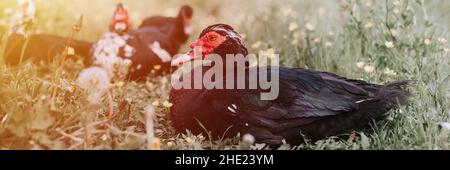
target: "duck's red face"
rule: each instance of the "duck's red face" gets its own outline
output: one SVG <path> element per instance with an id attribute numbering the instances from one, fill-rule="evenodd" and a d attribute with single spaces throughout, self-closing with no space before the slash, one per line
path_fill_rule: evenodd
<path id="1" fill-rule="evenodd" d="M 205 34 L 197 40 L 191 43 L 190 45 L 191 51 L 184 56 L 180 57 L 172 62 L 172 65 L 176 66 L 192 60 L 200 58 L 203 59 L 213 52 L 214 50 L 224 43 L 227 39 L 227 37 L 220 34 L 214 31 L 212 31 Z"/>
<path id="2" fill-rule="evenodd" d="M 120 33 L 125 31 L 128 30 L 131 25 L 131 22 L 129 17 L 128 10 L 121 4 L 119 4 L 114 12 L 112 19 L 111 18 L 110 29 L 112 30 Z"/>
<path id="3" fill-rule="evenodd" d="M 184 55 L 178 57 L 174 60 L 172 60 L 172 66 L 178 66 L 189 61 L 196 59 L 204 59 L 213 53 L 225 58 L 229 54 L 241 54 L 247 56 L 248 53 L 247 49 L 243 43 L 241 37 L 231 26 L 224 24 L 216 24 L 210 26 L 203 30 L 201 34 L 199 39 L 191 43 L 190 47 L 192 50 L 188 53 Z"/>
<path id="4" fill-rule="evenodd" d="M 194 55 L 195 50 L 202 50 L 196 52 L 199 53 L 201 52 L 201 58 L 203 59 L 208 55 L 210 54 L 224 42 L 228 39 L 227 38 L 218 33 L 214 31 L 207 33 L 199 39 L 190 44 L 190 48 L 193 50 L 187 54 L 192 58 L 196 58 Z"/>

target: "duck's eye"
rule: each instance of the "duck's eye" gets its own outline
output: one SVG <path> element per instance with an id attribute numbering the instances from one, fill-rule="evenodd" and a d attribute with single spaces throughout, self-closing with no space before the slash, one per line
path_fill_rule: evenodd
<path id="1" fill-rule="evenodd" d="M 212 35 L 210 36 L 209 37 L 209 41 L 216 41 L 217 40 L 217 36 L 216 35 Z"/>

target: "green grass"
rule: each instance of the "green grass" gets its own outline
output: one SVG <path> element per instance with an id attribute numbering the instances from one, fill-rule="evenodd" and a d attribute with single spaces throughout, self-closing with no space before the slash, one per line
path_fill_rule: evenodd
<path id="1" fill-rule="evenodd" d="M 256 53 L 261 50 L 273 49 L 280 54 L 282 65 L 292 67 L 303 67 L 332 72 L 348 77 L 365 80 L 374 83 L 385 83 L 402 79 L 415 80 L 410 89 L 413 95 L 409 105 L 389 113 L 389 119 L 373 124 L 372 129 L 355 132 L 355 138 L 350 138 L 347 133 L 316 142 L 294 147 L 285 145 L 282 149 L 449 149 L 449 133 L 438 128 L 437 123 L 450 121 L 450 68 L 449 53 L 444 50 L 450 48 L 450 43 L 439 42 L 440 38 L 450 39 L 448 31 L 450 24 L 449 14 L 450 2 L 444 0 L 416 1 L 401 1 L 396 5 L 395 0 L 380 1 L 376 0 L 346 0 L 341 7 L 338 0 L 312 1 L 229 1 L 225 2 L 192 0 L 188 2 L 175 0 L 167 1 L 151 0 L 153 1 L 123 1 L 130 6 L 135 26 L 146 16 L 159 14 L 174 15 L 182 3 L 192 4 L 196 10 L 194 21 L 196 30 L 193 39 L 205 26 L 219 22 L 230 24 L 245 36 L 246 43 L 250 50 Z M 20 67 L 0 67 L 0 149 L 146 149 L 144 108 L 156 101 L 163 102 L 167 100 L 169 91 L 166 78 L 155 78 L 150 82 L 143 84 L 128 82 L 123 85 L 119 83 L 112 87 L 114 111 L 117 116 L 109 126 L 98 123 L 105 121 L 109 109 L 107 97 L 96 107 L 84 108 L 88 105 L 85 92 L 76 85 L 77 74 L 84 68 L 82 62 L 70 58 L 65 64 L 63 74 L 57 78 L 52 77 L 59 66 L 60 56 L 55 56 L 55 62 L 48 64 L 25 64 Z M 114 5 L 110 0 L 79 1 L 53 0 L 36 0 L 38 7 L 38 31 L 68 36 L 71 32 L 71 27 L 79 14 L 85 14 L 83 28 L 76 38 L 94 41 L 106 30 L 109 18 Z M 239 142 L 239 137 L 214 141 L 202 136 L 177 134 L 166 118 L 167 108 L 158 106 L 155 121 L 155 134 L 161 141 L 161 149 L 247 149 L 248 147 Z M 87 115 L 89 141 L 87 146 L 81 145 L 79 141 L 85 136 L 81 114 Z M 374 71 L 369 73 L 357 66 L 358 61 L 374 67 Z M 0 7 L 0 11 L 14 6 L 14 0 L 6 0 Z M 57 88 L 56 104 L 50 108 L 51 95 L 53 88 Z M 389 49 L 385 42 L 392 42 L 395 46 Z M 387 68 L 393 71 L 397 74 L 385 74 Z M 294 28 L 296 22 L 299 27 L 291 31 L 289 27 Z M 4 47 L 3 41 L 0 47 Z"/>

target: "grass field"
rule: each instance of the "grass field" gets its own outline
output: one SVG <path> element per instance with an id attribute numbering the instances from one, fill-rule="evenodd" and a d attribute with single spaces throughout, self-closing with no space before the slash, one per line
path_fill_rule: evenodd
<path id="1" fill-rule="evenodd" d="M 282 66 L 301 67 L 333 72 L 343 76 L 364 80 L 374 83 L 384 83 L 402 79 L 414 80 L 410 89 L 413 95 L 410 105 L 391 112 L 386 120 L 373 124 L 372 129 L 345 134 L 300 146 L 283 145 L 282 149 L 449 149 L 450 145 L 449 131 L 438 127 L 439 122 L 450 122 L 450 45 L 449 40 L 450 16 L 450 1 L 444 0 L 342 0 L 305 1 L 283 0 L 250 0 L 212 1 L 192 0 L 188 1 L 176 0 L 122 0 L 129 6 L 134 25 L 138 25 L 143 18 L 153 15 L 175 16 L 181 4 L 191 4 L 195 10 L 194 22 L 195 30 L 193 40 L 206 25 L 218 23 L 226 23 L 235 27 L 245 38 L 246 44 L 251 51 L 272 50 L 280 54 Z M 86 92 L 77 86 L 76 79 L 85 66 L 77 59 L 69 59 L 56 78 L 61 56 L 55 56 L 55 62 L 47 64 L 24 64 L 18 67 L 10 67 L 0 64 L 0 149 L 147 149 L 145 109 L 149 104 L 157 106 L 154 128 L 154 133 L 160 142 L 152 142 L 155 149 L 262 149 L 262 144 L 256 144 L 250 147 L 241 142 L 239 137 L 214 141 L 202 136 L 178 134 L 171 126 L 165 116 L 168 110 L 164 103 L 168 98 L 169 88 L 167 77 L 157 77 L 147 83 L 117 82 L 110 86 L 113 100 L 113 112 L 117 115 L 112 123 L 104 124 L 111 109 L 107 97 L 98 105 L 88 107 Z M 76 34 L 76 38 L 91 41 L 98 39 L 107 29 L 108 22 L 117 0 L 35 0 L 37 7 L 37 18 L 36 31 L 67 36 L 71 34 L 73 25 L 81 13 L 85 16 L 81 31 Z M 16 0 L 2 0 L 0 7 L 0 18 L 6 18 L 4 11 L 16 8 Z M 57 88 L 56 98 L 52 99 L 52 91 Z M 2 50 L 6 41 L 1 41 L 0 46 Z"/>

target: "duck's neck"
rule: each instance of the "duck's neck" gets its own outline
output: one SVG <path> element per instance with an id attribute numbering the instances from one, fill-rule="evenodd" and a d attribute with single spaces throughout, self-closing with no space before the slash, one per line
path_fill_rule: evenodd
<path id="1" fill-rule="evenodd" d="M 186 34 L 184 29 L 185 26 L 182 15 L 180 14 L 176 19 L 175 26 L 169 33 L 172 38 L 178 43 L 177 45 L 185 44 L 184 43 L 188 41 L 189 35 Z"/>

